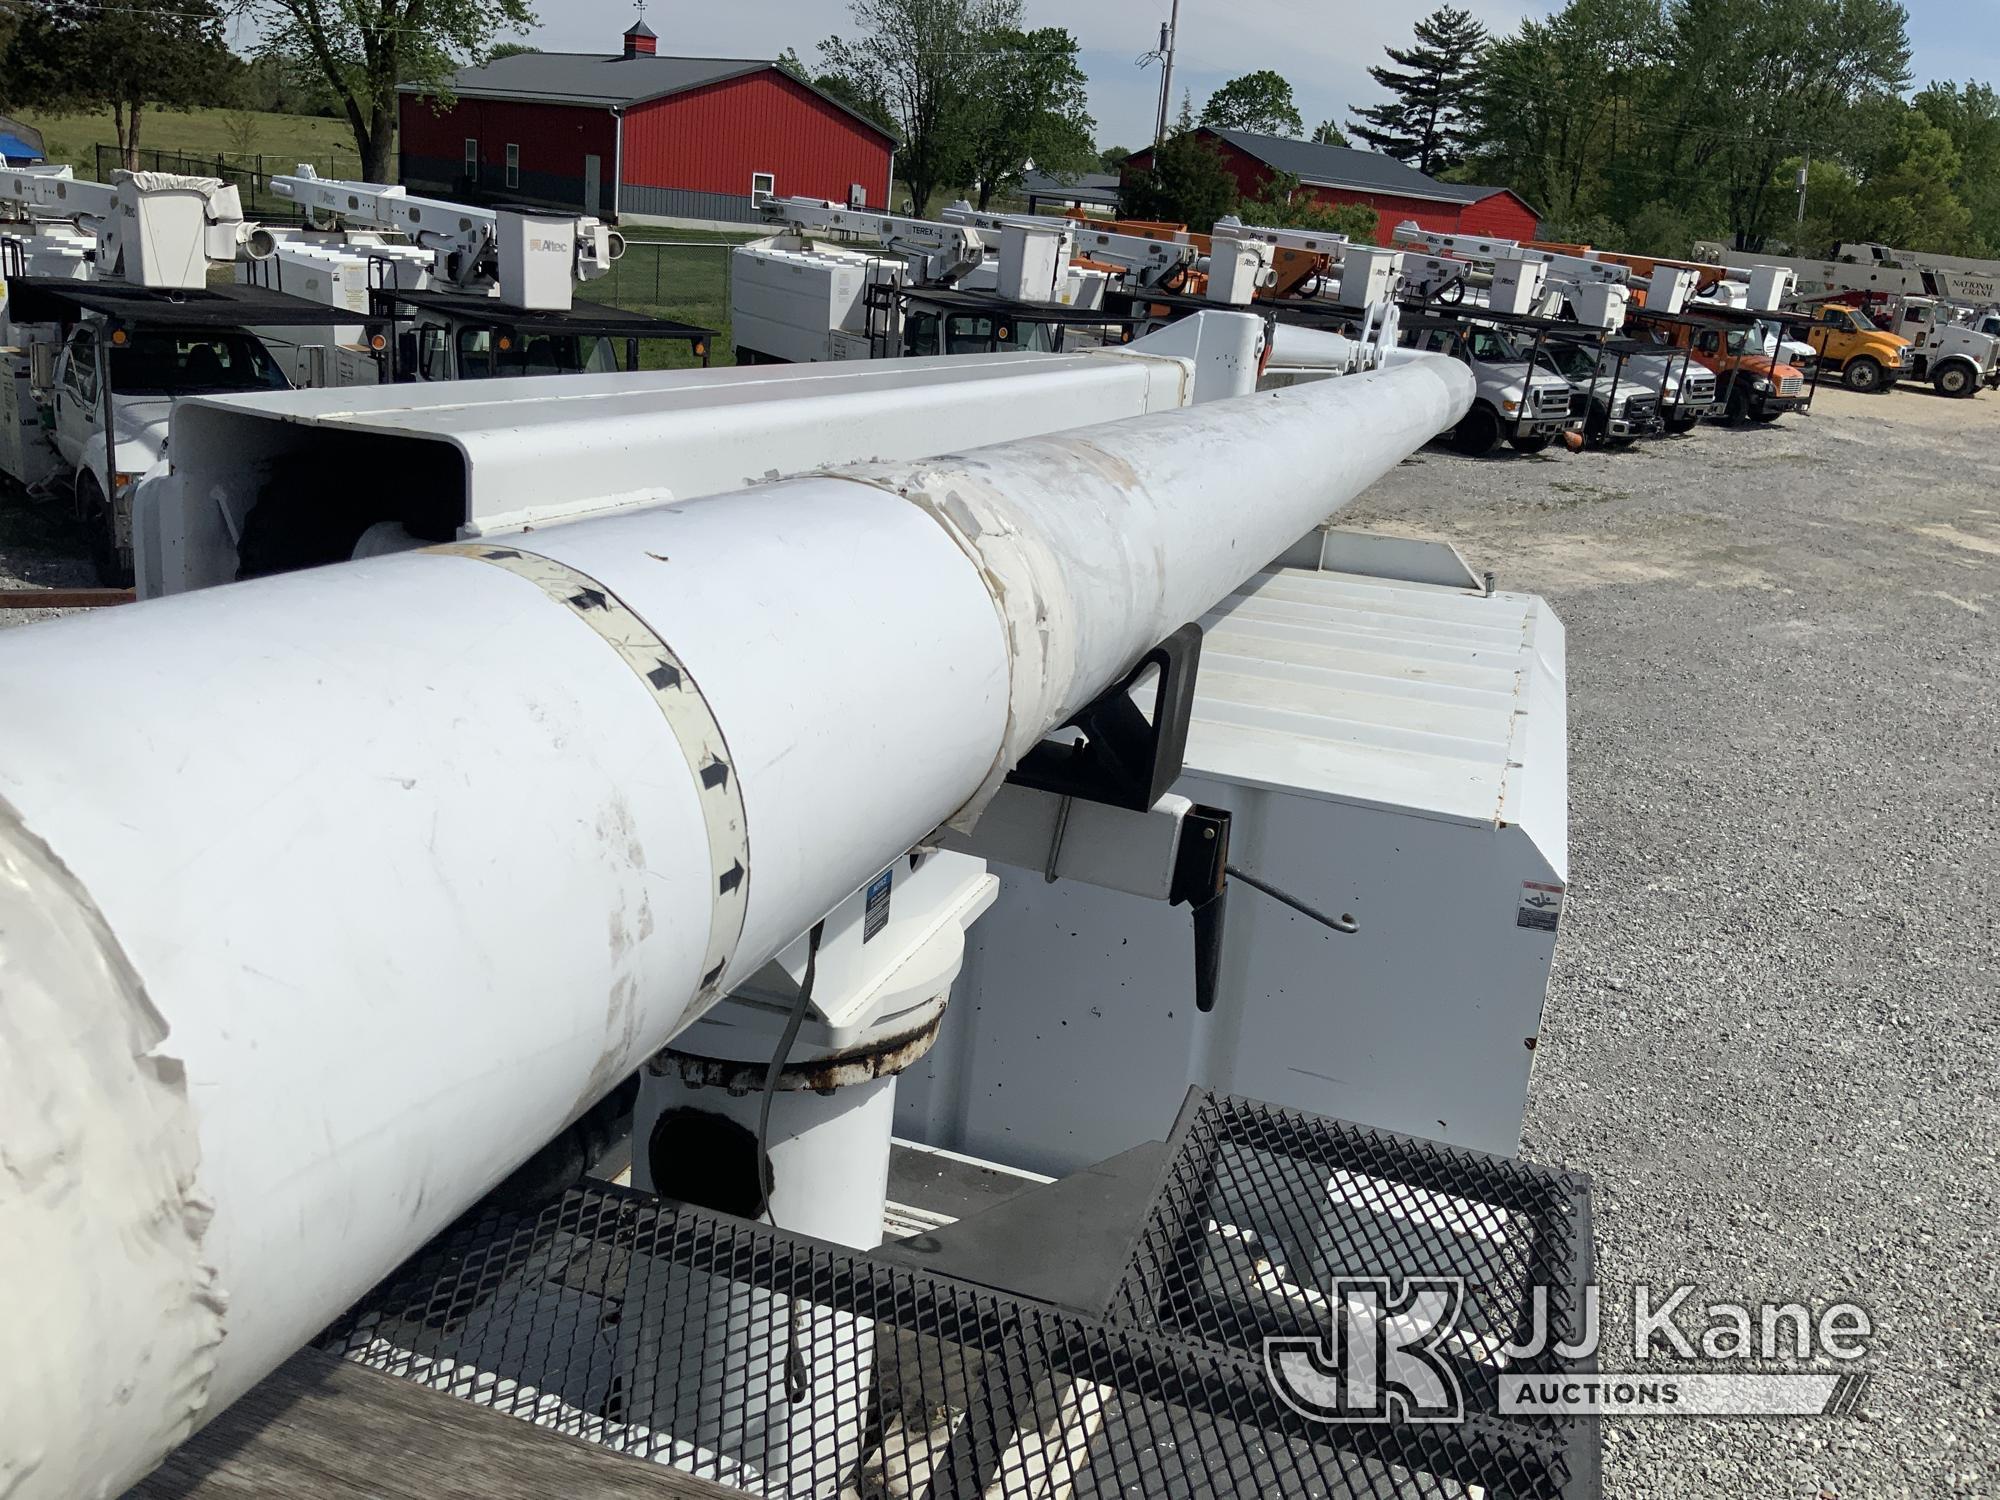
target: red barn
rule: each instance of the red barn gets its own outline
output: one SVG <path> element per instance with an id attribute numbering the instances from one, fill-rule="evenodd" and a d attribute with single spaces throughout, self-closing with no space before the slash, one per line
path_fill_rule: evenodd
<path id="1" fill-rule="evenodd" d="M 1446 183 L 1429 177 L 1397 159 L 1378 153 L 1223 128 L 1201 127 L 1196 132 L 1211 144 L 1237 179 L 1244 196 L 1258 196 L 1276 173 L 1298 177 L 1302 190 L 1327 206 L 1361 202 L 1378 210 L 1383 240 L 1401 222 L 1414 220 L 1421 228 L 1435 232 L 1475 234 L 1526 241 L 1536 238 L 1538 216 L 1534 208 L 1509 189 Z M 1125 163 L 1127 171 L 1151 165 L 1151 148 L 1133 154 Z"/>
<path id="2" fill-rule="evenodd" d="M 413 84 L 400 88 L 400 180 L 411 189 L 475 201 L 509 201 L 580 210 L 612 219 L 753 222 L 752 189 L 847 202 L 857 188 L 872 205 L 887 205 L 895 139 L 889 132 L 769 61 L 657 55 L 655 35 L 641 20 L 625 33 L 620 54 L 522 53 L 458 72 L 450 86 L 455 102 L 442 108 Z"/>

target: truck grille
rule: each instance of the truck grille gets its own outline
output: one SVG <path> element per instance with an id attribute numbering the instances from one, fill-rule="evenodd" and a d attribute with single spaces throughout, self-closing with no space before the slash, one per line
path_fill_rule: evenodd
<path id="1" fill-rule="evenodd" d="M 1717 387 L 1715 377 L 1711 374 L 1700 376 L 1689 376 L 1684 383 L 1682 394 L 1685 401 L 1692 404 L 1709 404 L 1715 399 Z"/>
<path id="2" fill-rule="evenodd" d="M 1658 399 L 1651 395 L 1632 398 L 1625 403 L 1623 414 L 1626 420 L 1636 422 L 1649 421 L 1657 415 Z"/>
<path id="3" fill-rule="evenodd" d="M 1802 388 L 1802 378 L 1796 375 L 1781 377 L 1778 386 L 1778 394 L 1782 397 L 1791 397 L 1799 395 Z"/>
<path id="4" fill-rule="evenodd" d="M 1537 417 L 1567 416 L 1571 411 L 1573 399 L 1579 399 L 1566 389 L 1535 388 L 1532 393 L 1532 409 Z"/>

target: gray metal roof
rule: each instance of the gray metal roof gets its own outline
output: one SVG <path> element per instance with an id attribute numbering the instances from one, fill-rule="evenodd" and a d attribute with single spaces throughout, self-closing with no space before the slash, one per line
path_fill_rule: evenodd
<path id="1" fill-rule="evenodd" d="M 1441 182 L 1392 157 L 1380 153 L 1225 128 L 1202 127 L 1206 131 L 1278 171 L 1297 177 L 1305 184 L 1349 188 L 1454 203 L 1474 203 L 1508 189 Z"/>
<path id="2" fill-rule="evenodd" d="M 449 80 L 448 91 L 462 97 L 627 107 L 779 66 L 774 60 L 683 57 L 676 56 L 531 52 L 501 57 L 484 66 L 461 69 Z M 895 139 L 891 132 L 805 81 L 786 75 L 891 141 Z M 400 94 L 424 94 L 423 85 L 399 84 Z"/>

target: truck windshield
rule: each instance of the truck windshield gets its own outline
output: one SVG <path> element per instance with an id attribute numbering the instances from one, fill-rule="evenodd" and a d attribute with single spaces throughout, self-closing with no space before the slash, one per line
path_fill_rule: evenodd
<path id="1" fill-rule="evenodd" d="M 616 352 L 610 339 L 586 335 L 538 333 L 505 336 L 505 348 L 495 349 L 491 329 L 462 329 L 458 336 L 461 378 L 611 372 L 618 368 Z"/>
<path id="2" fill-rule="evenodd" d="M 1870 331 L 1879 331 L 1879 325 L 1874 322 L 1866 312 L 1857 308 L 1849 310 L 1849 316 L 1855 329 L 1865 332 Z"/>
<path id="3" fill-rule="evenodd" d="M 241 332 L 198 334 L 161 330 L 132 332 L 126 344 L 110 346 L 112 387 L 118 395 L 174 396 L 201 393 L 289 389 L 289 382 L 266 348 L 256 338 Z"/>
<path id="4" fill-rule="evenodd" d="M 1525 356 L 1504 335 L 1490 328 L 1474 327 L 1468 331 L 1467 342 L 1470 355 L 1474 361 L 1491 364 L 1516 364 L 1525 362 Z"/>

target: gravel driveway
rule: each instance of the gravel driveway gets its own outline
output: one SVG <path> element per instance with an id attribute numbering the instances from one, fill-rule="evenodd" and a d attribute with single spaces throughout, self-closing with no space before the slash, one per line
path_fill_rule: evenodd
<path id="1" fill-rule="evenodd" d="M 1603 453 L 1473 461 L 1429 449 L 1375 488 L 1342 522 L 1451 539 L 1504 587 L 1544 593 L 1569 628 L 1572 885 L 1529 1109 L 1525 1154 L 1594 1176 L 1610 1368 L 1635 1367 L 1614 1311 L 1632 1283 L 1700 1285 L 1695 1300 L 1857 1301 L 1873 1314 L 1872 1385 L 1857 1416 L 1807 1419 L 1636 1419 L 1607 1425 L 1607 1494 L 1620 1498 L 2000 1495 L 2000 1248 L 1995 876 L 2000 825 L 2000 392 L 1957 403 L 1909 390 L 1886 398 L 1823 392 L 1811 417 Z"/>

